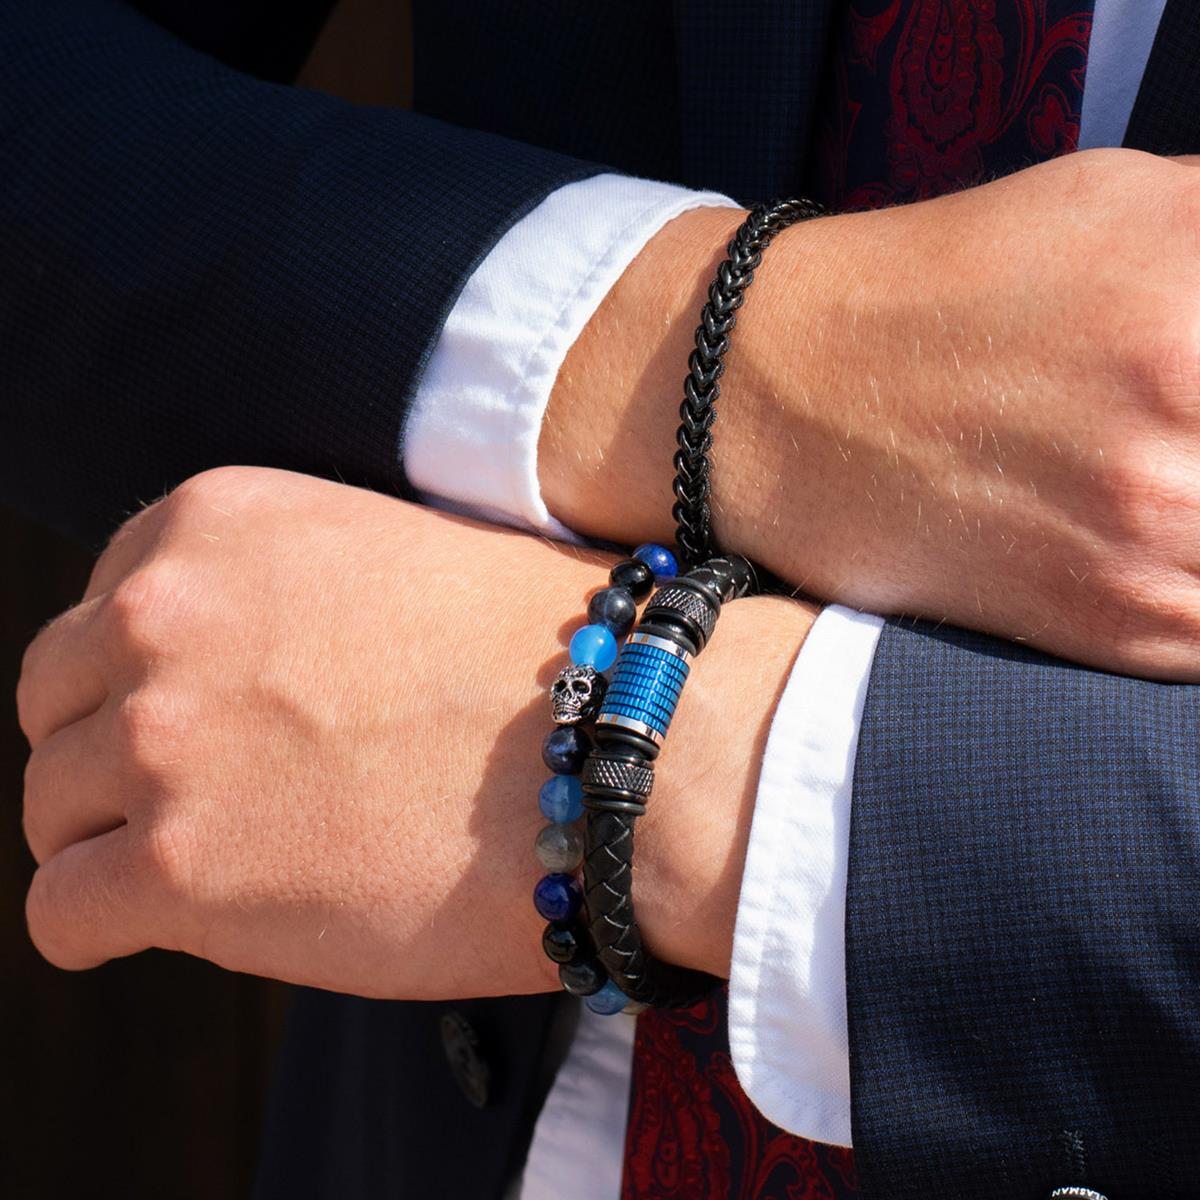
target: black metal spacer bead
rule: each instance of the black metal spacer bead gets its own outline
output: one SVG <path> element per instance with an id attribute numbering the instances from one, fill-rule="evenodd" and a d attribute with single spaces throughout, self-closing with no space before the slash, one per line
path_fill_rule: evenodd
<path id="1" fill-rule="evenodd" d="M 708 588 L 688 575 L 673 580 L 658 590 L 646 608 L 640 628 L 644 631 L 650 623 L 669 622 L 685 629 L 698 652 L 703 649 L 716 624 L 720 611 L 721 604 Z"/>

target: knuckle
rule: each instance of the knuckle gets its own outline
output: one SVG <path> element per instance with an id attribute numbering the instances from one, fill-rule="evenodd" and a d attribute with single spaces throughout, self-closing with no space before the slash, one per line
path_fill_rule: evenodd
<path id="1" fill-rule="evenodd" d="M 105 614 L 110 632 L 127 644 L 162 651 L 169 645 L 171 632 L 179 623 L 182 605 L 188 593 L 184 569 L 165 558 L 158 558 L 126 576 L 108 595 Z"/>
<path id="2" fill-rule="evenodd" d="M 166 697 L 143 685 L 131 692 L 122 699 L 116 711 L 116 736 L 128 765 L 144 773 L 153 772 L 174 740 L 176 723 Z"/>
<path id="3" fill-rule="evenodd" d="M 43 826 L 43 819 L 46 808 L 45 800 L 47 788 L 45 765 L 45 756 L 35 751 L 30 756 L 26 764 L 24 774 L 24 794 L 22 816 L 22 827 L 26 842 L 36 862 L 42 863 L 48 855 L 48 841 Z"/>
<path id="4" fill-rule="evenodd" d="M 199 510 L 209 510 L 215 504 L 219 505 L 224 501 L 233 501 L 261 487 L 264 475 L 277 476 L 283 473 L 245 466 L 220 466 L 208 469 L 190 477 L 178 485 L 165 499 L 164 503 L 170 506 L 172 510 L 188 513 Z"/>
<path id="5" fill-rule="evenodd" d="M 1139 552 L 1132 555 L 1127 553 L 1112 564 L 1112 569 L 1131 585 L 1153 585 L 1161 582 L 1160 574 L 1178 552 L 1180 534 L 1195 526 L 1199 517 L 1196 483 L 1192 472 L 1182 469 L 1173 454 L 1163 444 L 1145 445 L 1131 440 L 1117 452 L 1109 455 L 1103 475 L 1102 492 L 1106 502 L 1107 516 L 1115 528 L 1122 546 Z"/>
<path id="6" fill-rule="evenodd" d="M 79 955 L 72 938 L 72 923 L 67 917 L 59 889 L 53 884 L 53 876 L 42 866 L 34 874 L 26 897 L 25 910 L 27 928 L 31 940 L 42 957 L 55 966 L 65 969 L 72 969 L 80 965 Z"/>
<path id="7" fill-rule="evenodd" d="M 193 877 L 193 856 L 187 835 L 175 822 L 161 815 L 143 830 L 139 839 L 139 857 L 144 868 L 155 882 L 159 891 L 167 896 L 178 897 L 190 894 Z"/>

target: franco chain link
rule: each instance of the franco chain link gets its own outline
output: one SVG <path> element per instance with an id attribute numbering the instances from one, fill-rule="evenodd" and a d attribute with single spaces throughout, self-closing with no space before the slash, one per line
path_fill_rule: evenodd
<path id="1" fill-rule="evenodd" d="M 822 215 L 822 207 L 806 199 L 786 199 L 755 206 L 727 246 L 728 258 L 722 262 L 710 287 L 695 336 L 695 347 L 689 357 L 674 458 L 675 469 L 673 518 L 677 525 L 676 535 L 683 570 L 697 566 L 714 553 L 709 500 L 711 491 L 709 454 L 726 353 L 737 314 L 764 251 L 777 234 L 792 224 Z"/>

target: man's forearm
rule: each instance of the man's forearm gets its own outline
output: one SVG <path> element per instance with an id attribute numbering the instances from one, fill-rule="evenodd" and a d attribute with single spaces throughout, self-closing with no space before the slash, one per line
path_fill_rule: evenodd
<path id="1" fill-rule="evenodd" d="M 973 626 L 1100 666 L 1173 678 L 1196 676 L 1200 599 L 1185 548 L 1200 538 L 1195 465 L 1200 462 L 1200 420 L 1193 401 L 1200 384 L 1192 315 L 1200 303 L 1182 236 L 1196 174 L 1167 160 L 1118 151 L 1073 156 L 961 194 L 904 208 L 818 220 L 783 232 L 765 256 L 732 338 L 712 453 L 714 526 L 722 546 L 748 554 L 814 596 L 884 612 L 911 612 Z M 552 514 L 581 532 L 626 541 L 671 535 L 670 461 L 685 364 L 706 285 L 741 214 L 733 209 L 685 213 L 652 240 L 606 299 L 568 355 L 551 398 L 538 458 L 544 494 Z M 1165 237 L 1181 249 L 1174 257 L 1158 253 Z"/>

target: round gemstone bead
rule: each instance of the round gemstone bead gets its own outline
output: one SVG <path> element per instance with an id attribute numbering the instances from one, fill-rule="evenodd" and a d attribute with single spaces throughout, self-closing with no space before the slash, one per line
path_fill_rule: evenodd
<path id="1" fill-rule="evenodd" d="M 540 915 L 548 921 L 564 923 L 571 921 L 577 914 L 582 902 L 582 890 L 576 879 L 566 874 L 555 873 L 543 877 L 536 885 L 534 891 L 534 904 Z"/>
<path id="2" fill-rule="evenodd" d="M 584 840 L 582 832 L 572 824 L 554 823 L 544 827 L 535 838 L 535 853 L 541 865 L 549 871 L 559 873 L 574 871 L 582 862 L 584 850 Z"/>
<path id="3" fill-rule="evenodd" d="M 579 774 L 592 748 L 591 740 L 584 731 L 574 726 L 562 726 L 554 729 L 545 738 L 542 745 L 542 757 L 547 768 L 559 775 L 572 775 Z"/>
<path id="4" fill-rule="evenodd" d="M 574 995 L 582 997 L 589 997 L 599 992 L 608 980 L 607 971 L 594 959 L 586 959 L 575 963 L 559 965 L 559 978 L 565 990 Z"/>
<path id="5" fill-rule="evenodd" d="M 617 643 L 612 633 L 602 625 L 590 624 L 579 629 L 572 637 L 569 646 L 570 657 L 574 664 L 582 666 L 592 666 L 595 670 L 603 672 L 612 666 L 617 656 Z"/>
<path id="6" fill-rule="evenodd" d="M 653 543 L 647 543 L 638 547 L 634 552 L 634 558 L 643 562 L 651 568 L 656 580 L 660 580 L 675 577 L 678 573 L 678 565 L 674 554 L 666 547 Z"/>
<path id="7" fill-rule="evenodd" d="M 636 601 L 644 600 L 653 589 L 654 574 L 648 565 L 635 558 L 617 562 L 610 571 L 610 582 L 613 586 L 626 588 Z"/>
<path id="8" fill-rule="evenodd" d="M 572 962 L 585 955 L 590 957 L 593 952 L 590 943 L 590 938 L 585 942 L 577 928 L 550 923 L 545 928 L 542 938 L 542 946 L 547 957 L 553 961 L 560 964 Z"/>
<path id="9" fill-rule="evenodd" d="M 623 1011 L 631 1001 L 610 978 L 597 992 L 585 998 L 584 1002 L 591 1011 L 600 1015 L 614 1015 Z"/>
<path id="10" fill-rule="evenodd" d="M 539 809 L 550 822 L 562 823 L 575 821 L 582 815 L 583 807 L 582 803 L 583 795 L 582 783 L 575 775 L 554 775 L 542 785 L 539 792 Z"/>
<path id="11" fill-rule="evenodd" d="M 587 614 L 589 622 L 603 626 L 616 637 L 623 637 L 632 627 L 637 614 L 637 606 L 632 594 L 626 587 L 609 587 L 594 594 L 589 603 Z"/>

